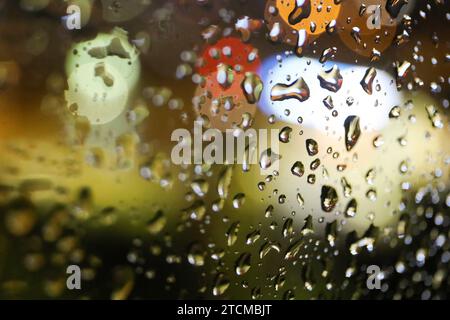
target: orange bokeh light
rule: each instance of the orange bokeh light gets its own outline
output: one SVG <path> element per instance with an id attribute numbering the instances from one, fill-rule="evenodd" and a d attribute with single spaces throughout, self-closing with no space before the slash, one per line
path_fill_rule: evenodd
<path id="1" fill-rule="evenodd" d="M 342 42 L 350 49 L 359 54 L 367 57 L 372 54 L 372 49 L 382 52 L 390 46 L 396 34 L 396 21 L 390 17 L 385 8 L 386 4 L 386 0 L 365 0 L 363 1 L 348 1 L 341 11 L 338 23 L 338 34 Z M 368 26 L 368 20 L 372 18 L 375 13 L 367 10 L 362 14 L 359 13 L 362 3 L 368 8 L 373 5 L 380 5 L 380 29 L 374 28 L 370 29 Z M 360 31 L 359 34 L 360 42 L 358 43 L 352 36 L 351 32 L 353 27 L 357 27 Z"/>
<path id="2" fill-rule="evenodd" d="M 293 25 L 289 23 L 289 16 L 295 7 L 296 0 L 276 0 L 276 6 L 279 15 L 287 25 L 296 30 L 305 29 L 309 35 L 318 35 L 326 31 L 326 27 L 329 22 L 338 18 L 341 7 L 340 3 L 335 5 L 334 0 L 310 0 L 311 10 L 309 16 L 304 18 L 300 22 Z M 313 22 L 316 26 L 314 31 L 311 31 L 311 22 Z"/>
<path id="3" fill-rule="evenodd" d="M 239 65 L 242 67 L 242 71 L 254 72 L 260 67 L 260 59 L 258 56 L 252 61 L 248 61 L 248 56 L 255 48 L 249 44 L 245 44 L 239 38 L 231 37 L 226 37 L 221 39 L 215 44 L 206 46 L 201 55 L 202 61 L 201 65 L 197 67 L 197 71 L 200 75 L 205 76 L 217 70 L 217 66 L 221 63 L 228 65 L 232 67 Z M 228 56 L 223 53 L 223 49 L 228 46 L 231 50 L 231 54 Z M 211 51 L 215 49 L 219 54 L 218 58 L 211 56 Z"/>

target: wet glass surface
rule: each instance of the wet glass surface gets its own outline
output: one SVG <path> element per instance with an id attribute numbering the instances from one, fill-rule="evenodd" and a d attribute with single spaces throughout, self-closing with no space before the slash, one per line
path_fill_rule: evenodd
<path id="1" fill-rule="evenodd" d="M 0 298 L 139 299 L 183 298 L 206 299 L 448 299 L 450 284 L 450 149 L 449 136 L 450 7 L 448 1 L 303 0 L 69 0 L 0 0 Z M 70 288 L 68 266 L 80 267 L 81 289 Z M 231 152 L 227 144 L 241 139 L 244 143 Z"/>

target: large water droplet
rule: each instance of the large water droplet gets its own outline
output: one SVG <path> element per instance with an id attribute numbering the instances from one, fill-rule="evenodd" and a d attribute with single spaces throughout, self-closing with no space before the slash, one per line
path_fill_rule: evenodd
<path id="1" fill-rule="evenodd" d="M 389 113 L 389 118 L 398 118 L 401 114 L 401 110 L 399 106 L 396 106 L 392 107 Z"/>
<path id="2" fill-rule="evenodd" d="M 334 57 L 337 51 L 337 48 L 335 47 L 330 47 L 323 50 L 321 55 L 319 59 L 320 64 L 321 63 L 325 63 L 329 58 Z"/>
<path id="3" fill-rule="evenodd" d="M 224 277 L 226 276 L 222 273 L 218 273 L 216 277 L 215 278 L 213 288 L 213 295 L 215 296 L 219 296 L 224 294 L 228 288 L 230 284 L 229 280 Z"/>
<path id="4" fill-rule="evenodd" d="M 245 194 L 241 193 L 239 193 L 235 195 L 232 202 L 235 209 L 237 209 L 241 208 L 245 201 Z"/>
<path id="5" fill-rule="evenodd" d="M 364 91 L 370 95 L 372 94 L 372 88 L 373 82 L 375 78 L 377 73 L 375 69 L 376 68 L 371 67 L 367 69 L 365 74 L 363 78 L 360 83 Z"/>
<path id="6" fill-rule="evenodd" d="M 272 251 L 274 251 L 278 253 L 281 251 L 281 247 L 280 244 L 276 243 L 267 242 L 263 244 L 260 249 L 259 254 L 260 259 L 262 259 L 268 254 Z"/>
<path id="7" fill-rule="evenodd" d="M 189 208 L 185 209 L 185 211 L 189 217 L 190 219 L 199 221 L 203 220 L 204 217 L 206 212 L 206 207 L 203 201 L 196 201 L 196 202 L 192 204 Z"/>
<path id="8" fill-rule="evenodd" d="M 325 185 L 323 185 L 321 191 L 321 197 L 320 195 L 321 201 L 321 206 L 323 211 L 328 212 L 332 211 L 336 205 L 338 201 L 338 196 L 336 191 L 333 187 Z"/>
<path id="9" fill-rule="evenodd" d="M 306 142 L 306 148 L 309 155 L 309 156 L 313 156 L 317 155 L 318 151 L 318 143 L 313 139 L 307 139 Z"/>
<path id="10" fill-rule="evenodd" d="M 316 158 L 316 159 L 312 161 L 310 165 L 310 169 L 314 171 L 315 170 L 320 166 L 321 162 L 319 158 Z"/>
<path id="11" fill-rule="evenodd" d="M 347 117 L 344 123 L 345 133 L 345 143 L 347 151 L 350 151 L 354 146 L 358 140 L 360 136 L 361 132 L 359 122 L 359 117 L 357 116 L 351 116 Z"/>
<path id="12" fill-rule="evenodd" d="M 188 251 L 188 262 L 193 265 L 196 266 L 203 266 L 205 261 L 205 253 L 202 249 L 199 243 L 192 243 L 189 248 Z"/>
<path id="13" fill-rule="evenodd" d="M 280 142 L 287 143 L 290 141 L 291 131 L 292 133 L 292 128 L 288 126 L 287 126 L 283 128 L 282 129 L 279 134 L 279 138 Z"/>
<path id="14" fill-rule="evenodd" d="M 300 161 L 296 161 L 291 168 L 291 173 L 299 177 L 302 177 L 304 173 L 304 166 L 302 162 Z"/>
<path id="15" fill-rule="evenodd" d="M 251 245 L 255 243 L 260 237 L 261 235 L 259 230 L 255 230 L 253 231 L 247 235 L 246 239 L 246 243 L 247 245 Z"/>
<path id="16" fill-rule="evenodd" d="M 192 190 L 200 197 L 202 197 L 206 195 L 208 191 L 209 187 L 209 185 L 207 181 L 203 179 L 197 179 L 193 181 L 192 180 L 191 186 Z"/>
<path id="17" fill-rule="evenodd" d="M 305 236 L 314 233 L 313 224 L 313 219 L 312 215 L 308 215 L 304 220 L 304 224 L 300 232 L 302 236 Z"/>
<path id="18" fill-rule="evenodd" d="M 271 94 L 271 101 L 282 101 L 288 99 L 296 99 L 302 102 L 308 99 L 310 95 L 309 88 L 306 83 L 302 77 L 300 77 L 294 82 L 288 85 L 284 84 L 277 84 L 272 87 Z"/>
<path id="19" fill-rule="evenodd" d="M 430 106 L 426 106 L 426 112 L 427 110 L 428 117 L 432 123 L 433 127 L 440 129 L 443 128 L 444 124 L 444 123 L 437 109 L 434 105 L 428 105 Z"/>
<path id="20" fill-rule="evenodd" d="M 337 92 L 341 87 L 343 82 L 343 79 L 339 69 L 335 64 L 331 69 L 327 70 L 323 70 L 319 73 L 318 78 L 320 82 L 320 86 L 323 88 L 333 92 Z"/>
<path id="21" fill-rule="evenodd" d="M 346 217 L 354 217 L 356 214 L 357 208 L 357 204 L 356 199 L 351 199 L 347 205 L 345 211 L 345 212 Z"/>
<path id="22" fill-rule="evenodd" d="M 281 156 L 272 151 L 271 148 L 269 148 L 262 152 L 259 160 L 259 164 L 262 170 L 263 169 L 268 169 L 273 163 L 281 158 Z"/>
<path id="23" fill-rule="evenodd" d="M 242 275 L 246 273 L 250 269 L 251 265 L 251 254 L 249 253 L 242 253 L 238 259 L 237 259 L 235 267 L 235 271 L 237 275 Z"/>
<path id="24" fill-rule="evenodd" d="M 219 178 L 217 187 L 218 193 L 221 199 L 226 199 L 228 196 L 229 189 L 231 182 L 233 166 L 227 166 L 221 173 Z"/>
<path id="25" fill-rule="evenodd" d="M 282 234 L 284 238 L 291 236 L 293 233 L 293 222 L 292 218 L 287 218 L 285 222 L 282 229 Z"/>
<path id="26" fill-rule="evenodd" d="M 323 101 L 323 103 L 325 106 L 326 107 L 330 110 L 332 110 L 334 108 L 333 101 L 332 97 L 329 94 Z"/>
<path id="27" fill-rule="evenodd" d="M 221 63 L 217 65 L 217 74 L 216 79 L 220 86 L 225 89 L 230 87 L 232 85 L 234 78 L 234 74 L 232 68 L 225 64 Z"/>
<path id="28" fill-rule="evenodd" d="M 394 19 L 398 16 L 401 10 L 404 5 L 408 4 L 408 0 L 388 0 L 386 4 L 386 9 L 391 17 Z"/>
<path id="29" fill-rule="evenodd" d="M 245 77 L 241 84 L 241 87 L 246 98 L 248 103 L 253 104 L 259 101 L 263 87 L 263 83 L 258 75 L 252 72 L 246 72 Z"/>
<path id="30" fill-rule="evenodd" d="M 235 244 L 237 240 L 240 224 L 239 222 L 236 222 L 232 224 L 226 233 L 227 243 L 228 246 L 231 246 Z"/>
<path id="31" fill-rule="evenodd" d="M 304 243 L 303 239 L 300 239 L 298 240 L 289 246 L 285 254 L 284 258 L 287 260 L 291 260 L 295 259 L 298 255 L 302 246 Z"/>
<path id="32" fill-rule="evenodd" d="M 326 234 L 326 239 L 331 247 L 334 247 L 337 237 L 337 220 L 332 221 L 334 222 L 328 223 L 327 223 L 325 232 Z"/>
<path id="33" fill-rule="evenodd" d="M 351 196 L 352 192 L 352 188 L 351 186 L 345 177 L 342 177 L 341 179 L 341 183 L 343 190 L 344 196 L 347 198 Z"/>
<path id="34" fill-rule="evenodd" d="M 294 25 L 300 22 L 305 18 L 309 17 L 309 16 L 311 12 L 311 5 L 310 0 L 295 0 L 294 3 L 294 8 L 290 13 L 288 17 L 288 22 L 292 25 Z"/>
<path id="35" fill-rule="evenodd" d="M 374 180 L 376 176 L 376 172 L 375 168 L 373 168 L 369 170 L 368 171 L 366 174 L 366 181 L 369 185 L 373 185 L 374 184 Z"/>

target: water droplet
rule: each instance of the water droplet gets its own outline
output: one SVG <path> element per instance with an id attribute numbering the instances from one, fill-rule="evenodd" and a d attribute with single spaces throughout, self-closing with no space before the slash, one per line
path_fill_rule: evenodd
<path id="1" fill-rule="evenodd" d="M 253 104 L 258 102 L 260 98 L 262 90 L 263 90 L 263 83 L 258 75 L 252 72 L 246 72 L 245 77 L 241 84 L 241 87 L 248 103 Z"/>
<path id="2" fill-rule="evenodd" d="M 334 108 L 332 97 L 329 94 L 323 101 L 323 103 L 325 106 L 326 107 L 330 110 Z"/>
<path id="3" fill-rule="evenodd" d="M 281 158 L 281 156 L 272 151 L 271 148 L 269 148 L 262 152 L 259 160 L 259 164 L 262 170 L 263 169 L 268 169 L 272 164 L 273 163 Z"/>
<path id="4" fill-rule="evenodd" d="M 225 255 L 225 251 L 222 249 L 218 249 L 214 251 L 211 254 L 211 258 L 214 260 L 218 261 L 222 259 Z"/>
<path id="5" fill-rule="evenodd" d="M 376 176 L 376 171 L 374 168 L 369 170 L 368 171 L 366 174 L 366 180 L 369 185 L 373 185 L 374 184 L 374 180 Z"/>
<path id="6" fill-rule="evenodd" d="M 308 99 L 310 95 L 309 88 L 306 83 L 302 77 L 301 77 L 289 85 L 283 84 L 277 84 L 272 87 L 271 93 L 271 101 L 282 101 L 288 99 L 296 99 L 302 102 Z"/>
<path id="7" fill-rule="evenodd" d="M 347 205 L 345 211 L 345 212 L 346 217 L 354 217 L 356 214 L 357 208 L 357 204 L 356 199 L 351 199 Z"/>
<path id="8" fill-rule="evenodd" d="M 203 266 L 205 261 L 205 253 L 202 249 L 200 244 L 195 242 L 190 245 L 188 251 L 188 262 L 193 265 L 196 266 Z"/>
<path id="9" fill-rule="evenodd" d="M 396 75 L 397 87 L 401 87 L 401 83 L 406 77 L 410 67 L 411 67 L 411 63 L 405 60 L 401 63 L 400 64 L 397 60 L 396 63 Z"/>
<path id="10" fill-rule="evenodd" d="M 225 202 L 225 200 L 223 199 L 216 199 L 212 204 L 211 206 L 213 211 L 216 212 L 218 212 L 222 210 L 224 206 Z"/>
<path id="11" fill-rule="evenodd" d="M 304 173 L 304 166 L 302 162 L 300 161 L 296 161 L 291 168 L 291 173 L 299 177 L 302 177 Z"/>
<path id="12" fill-rule="evenodd" d="M 265 182 L 262 181 L 258 183 L 257 186 L 260 191 L 264 191 L 265 190 L 265 186 L 266 186 Z"/>
<path id="13" fill-rule="evenodd" d="M 407 139 L 403 136 L 402 136 L 397 139 L 397 140 L 400 145 L 401 146 L 403 147 L 407 145 Z"/>
<path id="14" fill-rule="evenodd" d="M 213 288 L 213 295 L 215 296 L 219 296 L 224 294 L 227 290 L 230 284 L 229 280 L 224 277 L 226 276 L 222 273 L 218 273 L 216 277 L 215 278 Z"/>
<path id="15" fill-rule="evenodd" d="M 357 142 L 360 136 L 361 132 L 359 122 L 359 117 L 357 116 L 351 116 L 347 117 L 344 123 L 345 133 L 345 143 L 347 151 L 350 151 L 354 146 Z"/>
<path id="16" fill-rule="evenodd" d="M 306 148 L 309 155 L 309 156 L 313 156 L 317 155 L 319 151 L 318 148 L 318 143 L 313 139 L 307 139 L 306 142 Z"/>
<path id="17" fill-rule="evenodd" d="M 290 140 L 292 129 L 291 127 L 287 126 L 283 128 L 282 129 L 279 134 L 279 141 L 284 143 L 288 143 Z"/>
<path id="18" fill-rule="evenodd" d="M 442 118 L 441 118 L 439 113 L 434 105 L 430 105 L 425 107 L 428 115 L 428 117 L 432 123 L 433 127 L 440 129 L 443 128 L 444 124 Z"/>
<path id="19" fill-rule="evenodd" d="M 221 63 L 217 65 L 217 74 L 216 79 L 220 86 L 225 89 L 229 88 L 232 84 L 234 79 L 234 72 L 232 68 L 225 64 Z"/>
<path id="20" fill-rule="evenodd" d="M 375 69 L 376 68 L 371 67 L 367 69 L 365 74 L 363 78 L 360 83 L 364 91 L 370 95 L 372 94 L 372 88 L 373 82 L 375 78 L 377 73 Z"/>
<path id="21" fill-rule="evenodd" d="M 273 212 L 274 208 L 272 205 L 270 205 L 266 208 L 265 213 L 265 218 L 269 218 L 272 217 Z"/>
<path id="22" fill-rule="evenodd" d="M 203 179 L 199 179 L 192 181 L 191 186 L 192 190 L 200 197 L 202 197 L 206 195 L 208 191 L 209 187 L 209 185 L 207 181 Z"/>
<path id="23" fill-rule="evenodd" d="M 320 84 L 321 87 L 330 91 L 335 92 L 336 92 L 341 88 L 343 80 L 342 76 L 339 69 L 337 65 L 334 65 L 331 69 L 327 70 L 323 70 L 319 73 L 318 77 Z"/>
<path id="24" fill-rule="evenodd" d="M 321 206 L 323 211 L 327 212 L 331 212 L 334 208 L 336 205 L 338 201 L 338 196 L 336 191 L 333 187 L 325 185 L 323 185 L 321 191 L 321 197 L 320 195 L 321 201 Z"/>
<path id="25" fill-rule="evenodd" d="M 379 60 L 381 56 L 381 52 L 377 50 L 374 48 L 372 48 L 370 61 L 373 62 L 377 61 Z"/>
<path id="26" fill-rule="evenodd" d="M 366 248 L 369 252 L 373 251 L 373 247 L 375 242 L 375 239 L 378 233 L 378 228 L 371 225 L 367 230 L 363 236 L 359 239 L 350 244 L 349 249 L 350 253 L 353 255 L 357 255 L 361 252 L 363 248 Z M 351 233 L 349 236 L 353 235 L 354 236 L 355 235 Z"/>
<path id="27" fill-rule="evenodd" d="M 282 229 L 282 233 L 283 237 L 287 238 L 293 234 L 293 222 L 292 218 L 287 218 L 285 222 Z"/>
<path id="28" fill-rule="evenodd" d="M 374 201 L 378 200 L 377 199 L 377 193 L 375 189 L 369 189 L 366 194 L 366 196 L 369 200 Z"/>
<path id="29" fill-rule="evenodd" d="M 287 260 L 294 260 L 298 255 L 302 246 L 304 243 L 303 239 L 300 239 L 298 240 L 289 246 L 285 254 L 284 258 Z"/>
<path id="30" fill-rule="evenodd" d="M 246 243 L 247 245 L 251 245 L 255 243 L 260 237 L 261 235 L 259 230 L 255 230 L 253 231 L 247 235 L 246 239 Z"/>
<path id="31" fill-rule="evenodd" d="M 206 212 L 206 207 L 203 201 L 196 201 L 194 204 L 185 210 L 190 219 L 199 221 L 203 220 L 204 217 Z"/>
<path id="32" fill-rule="evenodd" d="M 401 162 L 399 166 L 399 169 L 402 174 L 404 174 L 408 172 L 408 162 L 405 160 Z"/>
<path id="33" fill-rule="evenodd" d="M 326 29 L 327 33 L 329 34 L 333 34 L 335 32 L 336 26 L 336 20 L 332 19 L 334 20 L 332 20 L 327 24 Z"/>
<path id="34" fill-rule="evenodd" d="M 221 173 L 218 181 L 217 190 L 219 195 L 221 199 L 226 199 L 228 196 L 228 191 L 231 184 L 232 173 L 233 167 L 231 166 L 226 166 L 226 167 Z"/>
<path id="35" fill-rule="evenodd" d="M 386 9 L 391 17 L 394 19 L 398 16 L 400 12 L 404 5 L 408 4 L 408 0 L 388 0 L 386 4 Z"/>
<path id="36" fill-rule="evenodd" d="M 304 204 L 304 200 L 301 194 L 299 193 L 297 193 L 296 199 L 300 206 L 303 206 Z"/>
<path id="37" fill-rule="evenodd" d="M 361 43 L 360 28 L 355 26 L 351 29 L 350 34 L 357 44 L 359 44 Z"/>
<path id="38" fill-rule="evenodd" d="M 288 17 L 288 22 L 292 25 L 294 25 L 300 22 L 305 18 L 309 17 L 309 16 L 311 12 L 311 5 L 310 0 L 299 0 L 294 1 L 294 7 L 292 11 L 290 13 Z"/>
<path id="39" fill-rule="evenodd" d="M 342 177 L 341 180 L 341 185 L 343 189 L 344 196 L 347 198 L 351 196 L 352 192 L 352 188 L 351 186 L 345 177 Z"/>
<path id="40" fill-rule="evenodd" d="M 261 292 L 261 288 L 260 287 L 256 287 L 254 288 L 253 288 L 251 292 L 251 296 L 253 300 L 257 300 L 261 298 L 262 294 Z"/>
<path id="41" fill-rule="evenodd" d="M 317 158 L 311 162 L 310 167 L 311 170 L 315 170 L 319 167 L 321 162 L 319 158 Z"/>
<path id="42" fill-rule="evenodd" d="M 380 135 L 376 136 L 373 140 L 373 146 L 376 148 L 378 148 L 384 145 L 384 139 L 382 135 Z"/>
<path id="43" fill-rule="evenodd" d="M 389 118 L 398 118 L 401 114 L 401 110 L 399 106 L 396 106 L 392 107 L 389 113 Z"/>
<path id="44" fill-rule="evenodd" d="M 279 245 L 280 244 L 267 242 L 263 244 L 260 249 L 259 254 L 260 259 L 262 259 L 268 254 L 272 251 L 274 251 L 278 253 L 281 251 L 281 246 Z"/>
<path id="45" fill-rule="evenodd" d="M 307 42 L 308 35 L 305 29 L 299 29 L 297 32 L 297 38 L 295 50 L 295 54 L 300 57 L 301 57 L 303 53 L 303 49 Z"/>
<path id="46" fill-rule="evenodd" d="M 245 194 L 241 193 L 237 193 L 239 194 L 236 194 L 232 201 L 233 205 L 234 208 L 237 209 L 241 208 L 245 201 Z"/>
<path id="47" fill-rule="evenodd" d="M 235 244 L 237 240 L 240 224 L 239 222 L 234 222 L 230 227 L 226 233 L 227 243 L 228 246 L 231 246 Z"/>
<path id="48" fill-rule="evenodd" d="M 304 220 L 304 224 L 300 232 L 302 236 L 307 236 L 305 235 L 313 234 L 314 233 L 313 224 L 313 219 L 312 215 L 308 215 Z"/>
<path id="49" fill-rule="evenodd" d="M 162 211 L 161 210 L 156 212 L 155 216 L 147 223 L 147 230 L 150 234 L 155 235 L 159 233 L 165 226 L 167 222 L 167 219 Z"/>
<path id="50" fill-rule="evenodd" d="M 275 22 L 272 27 L 269 33 L 270 40 L 274 42 L 276 42 L 280 39 L 282 32 L 282 28 L 281 30 L 280 24 L 279 22 Z"/>
<path id="51" fill-rule="evenodd" d="M 333 247 L 335 246 L 335 242 L 337 237 L 337 220 L 332 221 L 334 222 L 328 223 L 327 224 L 325 229 L 326 238 L 330 246 Z"/>
<path id="52" fill-rule="evenodd" d="M 244 253 L 240 255 L 236 262 L 235 271 L 237 275 L 242 275 L 246 273 L 250 269 L 251 265 L 251 254 L 249 253 Z"/>
<path id="53" fill-rule="evenodd" d="M 337 48 L 335 47 L 330 47 L 325 49 L 324 49 L 319 59 L 320 64 L 321 63 L 325 63 L 329 58 L 334 57 L 337 51 Z"/>

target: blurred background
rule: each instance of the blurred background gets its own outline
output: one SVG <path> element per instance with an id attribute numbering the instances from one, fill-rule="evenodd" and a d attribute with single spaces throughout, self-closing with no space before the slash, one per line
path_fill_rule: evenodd
<path id="1" fill-rule="evenodd" d="M 449 294 L 450 222 L 449 39 L 449 1 L 263 0 L 0 0 L 0 299 L 447 299 Z M 223 164 L 175 165 L 171 160 L 172 132 L 181 127 L 193 132 L 194 121 L 200 119 L 206 129 L 280 129 L 278 170 L 261 176 L 260 165 Z M 68 290 L 66 267 L 78 264 L 82 273 L 82 290 Z M 381 289 L 371 290 L 367 287 L 367 266 L 379 265 Z M 242 84 L 250 78 L 253 95 Z M 285 94 L 275 98 L 276 88 Z M 79 29 L 70 23 L 80 21 Z"/>

